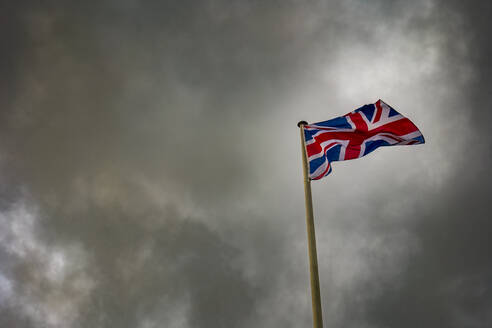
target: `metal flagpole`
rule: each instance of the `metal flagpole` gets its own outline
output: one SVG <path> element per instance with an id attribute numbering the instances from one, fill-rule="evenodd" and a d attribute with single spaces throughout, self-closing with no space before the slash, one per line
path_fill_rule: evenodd
<path id="1" fill-rule="evenodd" d="M 313 322 L 313 328 L 323 328 L 319 278 L 317 256 L 314 221 L 310 180 L 309 176 L 304 131 L 304 125 L 309 124 L 305 121 L 301 121 L 297 124 L 300 129 L 302 152 L 305 198 L 306 218 L 308 241 L 308 247 L 310 266 L 310 278 L 312 302 Z"/>

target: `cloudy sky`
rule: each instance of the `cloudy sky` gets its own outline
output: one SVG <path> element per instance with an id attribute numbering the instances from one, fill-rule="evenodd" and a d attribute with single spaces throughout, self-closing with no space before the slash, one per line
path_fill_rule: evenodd
<path id="1" fill-rule="evenodd" d="M 360 160 L 335 163 L 331 176 L 312 183 L 319 259 L 323 314 L 326 327 L 370 328 L 397 327 L 492 327 L 492 223 L 491 219 L 492 168 L 492 52 L 489 38 L 491 2 L 422 0 L 410 1 L 190 1 L 105 0 L 101 1 L 6 1 L 1 5 L 0 104 L 0 327 L 72 328 L 95 327 L 143 328 L 164 327 L 308 327 L 312 324 L 298 120 L 314 122 L 336 117 L 380 98 L 411 119 L 426 136 L 426 145 L 384 148 Z"/>

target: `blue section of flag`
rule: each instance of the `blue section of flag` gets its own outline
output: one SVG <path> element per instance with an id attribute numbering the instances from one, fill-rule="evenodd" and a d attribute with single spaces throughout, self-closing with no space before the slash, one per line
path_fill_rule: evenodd
<path id="1" fill-rule="evenodd" d="M 368 120 L 372 120 L 373 118 L 374 113 L 375 113 L 374 109 L 374 105 L 370 104 L 372 105 L 365 105 L 354 111 L 355 112 L 360 112 L 364 113 Z"/>

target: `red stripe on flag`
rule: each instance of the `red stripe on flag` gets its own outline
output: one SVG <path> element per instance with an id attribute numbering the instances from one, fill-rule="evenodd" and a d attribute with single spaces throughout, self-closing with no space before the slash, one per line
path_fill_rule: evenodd
<path id="1" fill-rule="evenodd" d="M 357 129 L 352 132 L 322 131 L 324 132 L 314 137 L 314 142 L 307 145 L 306 148 L 308 158 L 325 150 L 323 150 L 320 144 L 331 139 L 345 140 L 349 141 L 349 145 L 346 150 L 345 157 L 346 160 L 360 157 L 360 145 L 367 139 L 371 137 L 382 133 L 386 133 L 394 135 L 393 139 L 419 130 L 417 128 L 408 118 L 403 118 L 393 122 L 388 123 L 373 130 L 367 131 L 367 126 L 358 112 L 350 117 L 352 121 L 356 125 Z"/>
<path id="2" fill-rule="evenodd" d="M 381 117 L 382 112 L 382 108 L 380 102 L 380 100 L 379 100 L 375 103 L 376 107 L 375 116 L 373 120 L 373 123 L 375 123 L 379 121 Z"/>
<path id="3" fill-rule="evenodd" d="M 356 113 L 349 115 L 350 120 L 355 124 L 357 130 L 365 132 L 369 131 L 366 123 L 362 117 L 360 113 Z"/>
<path id="4" fill-rule="evenodd" d="M 416 126 L 407 118 L 402 118 L 402 119 L 392 122 L 386 124 L 370 131 L 369 132 L 370 135 L 377 135 L 375 134 L 386 132 L 394 134 L 398 136 L 405 135 L 418 130 Z"/>
<path id="5" fill-rule="evenodd" d="M 350 142 L 347 147 L 345 153 L 345 160 L 348 160 L 358 158 L 360 157 L 361 144 L 354 144 L 351 142 Z"/>

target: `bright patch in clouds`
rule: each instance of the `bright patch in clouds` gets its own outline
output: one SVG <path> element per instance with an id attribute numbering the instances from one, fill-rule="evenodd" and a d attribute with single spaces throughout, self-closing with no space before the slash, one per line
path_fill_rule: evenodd
<path id="1" fill-rule="evenodd" d="M 6 251 L 11 265 L 0 268 L 0 306 L 17 308 L 33 322 L 48 328 L 67 327 L 77 319 L 80 305 L 87 301 L 89 295 L 95 284 L 93 280 L 86 271 L 88 260 L 84 252 L 78 245 L 72 244 L 62 248 L 46 244 L 37 237 L 35 231 L 42 221 L 35 209 L 23 202 L 19 202 L 6 211 L 0 213 L 0 247 Z M 29 278 L 22 284 L 14 284 L 13 271 Z"/>

